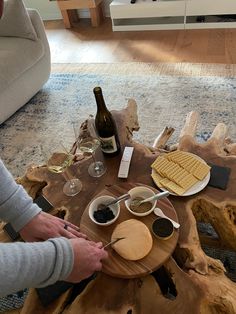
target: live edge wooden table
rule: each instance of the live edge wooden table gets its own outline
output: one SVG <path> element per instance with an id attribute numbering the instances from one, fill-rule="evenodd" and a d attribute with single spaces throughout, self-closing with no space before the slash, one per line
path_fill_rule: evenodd
<path id="1" fill-rule="evenodd" d="M 236 252 L 236 145 L 227 136 L 227 126 L 222 123 L 218 124 L 207 142 L 200 144 L 195 141 L 194 137 L 198 120 L 198 115 L 195 111 L 188 114 L 177 144 L 169 147 L 165 144 L 174 130 L 168 127 L 157 137 L 152 147 L 148 147 L 133 141 L 132 134 L 139 129 L 136 101 L 130 99 L 126 108 L 120 111 L 112 111 L 117 124 L 122 146 L 133 146 L 134 150 L 128 178 L 125 182 L 117 178 L 120 157 L 106 158 L 107 174 L 97 179 L 88 176 L 87 169 L 90 162 L 89 157 L 84 157 L 73 165 L 71 169 L 83 182 L 83 189 L 79 194 L 73 197 L 66 197 L 62 192 L 63 180 L 60 175 L 50 174 L 44 166 L 37 166 L 29 168 L 25 176 L 18 180 L 27 190 L 33 198 L 41 190 L 57 209 L 66 209 L 66 218 L 79 226 L 83 214 L 90 200 L 107 188 L 110 192 L 114 186 L 117 193 L 117 186 L 140 183 L 156 188 L 151 178 L 151 164 L 160 153 L 164 153 L 170 150 L 178 149 L 196 154 L 207 162 L 231 168 L 231 173 L 226 191 L 208 186 L 197 194 L 186 197 L 168 196 L 175 209 L 180 225 L 178 241 L 173 254 L 165 260 L 162 266 L 163 271 L 161 278 L 148 274 L 135 278 L 126 279 L 111 276 L 102 272 L 70 303 L 70 291 L 66 292 L 58 299 L 45 308 L 41 304 L 34 289 L 31 289 L 24 306 L 19 313 L 28 314 L 42 313 L 91 314 L 97 313 L 106 314 L 139 314 L 174 313 L 178 314 L 199 313 L 236 313 L 236 283 L 230 280 L 225 274 L 225 268 L 221 262 L 206 255 L 200 245 L 204 244 Z M 197 231 L 197 221 L 211 224 L 218 236 L 217 240 L 204 236 Z M 83 137 L 89 130 L 90 121 L 85 121 L 81 126 L 80 136 Z M 163 294 L 163 287 L 167 282 L 167 288 L 171 287 L 172 292 Z M 71 151 L 77 150 L 75 144 Z M 4 237 L 2 232 L 0 237 Z"/>

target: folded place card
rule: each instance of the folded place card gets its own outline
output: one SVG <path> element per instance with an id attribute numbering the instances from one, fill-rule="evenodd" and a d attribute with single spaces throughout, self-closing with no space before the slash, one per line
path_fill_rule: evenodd
<path id="1" fill-rule="evenodd" d="M 229 179 L 230 174 L 231 170 L 230 168 L 216 165 L 212 164 L 208 164 L 211 166 L 210 175 L 210 180 L 208 184 L 210 186 L 224 190 L 226 190 Z"/>

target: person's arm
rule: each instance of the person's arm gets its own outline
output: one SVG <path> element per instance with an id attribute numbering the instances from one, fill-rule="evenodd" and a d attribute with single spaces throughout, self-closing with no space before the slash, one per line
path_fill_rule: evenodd
<path id="1" fill-rule="evenodd" d="M 43 287 L 54 283 L 58 280 L 63 280 L 70 274 L 73 268 L 73 250 L 69 239 L 63 238 L 58 238 L 56 239 L 51 239 L 45 242 L 25 243 L 10 243 L 6 244 L 4 243 L 0 244 L 0 297 L 5 296 L 8 294 L 19 291 L 26 288 L 35 287 Z"/>
<path id="2" fill-rule="evenodd" d="M 86 238 L 86 236 L 78 231 L 80 229 L 71 223 L 59 218 L 43 212 L 41 210 L 37 205 L 33 203 L 33 199 L 29 196 L 22 186 L 17 184 L 12 176 L 0 159 L 0 219 L 6 222 L 10 222 L 15 231 L 19 231 L 20 234 L 23 240 L 28 241 L 39 241 L 46 240 L 50 238 L 63 236 L 69 238 L 81 237 Z M 68 227 L 65 229 L 65 225 Z"/>
<path id="3" fill-rule="evenodd" d="M 95 272 L 101 270 L 102 266 L 101 261 L 108 257 L 108 253 L 103 249 L 102 241 L 97 243 L 80 238 L 67 239 L 65 238 L 57 238 L 55 239 L 50 239 L 44 242 L 26 243 L 19 243 L 0 244 L 0 297 L 22 290 L 26 288 L 42 287 L 50 285 L 59 280 L 63 280 L 75 283 L 89 277 Z"/>
<path id="4" fill-rule="evenodd" d="M 32 219 L 32 218 L 42 211 L 36 204 L 34 204 L 32 199 L 27 193 L 22 186 L 17 184 L 9 172 L 4 165 L 0 158 L 0 219 L 6 222 L 10 222 L 15 230 L 18 231 Z"/>
<path id="5" fill-rule="evenodd" d="M 15 230 L 25 233 L 26 238 L 30 234 L 35 233 L 31 240 L 36 241 L 35 239 L 46 239 L 48 235 L 55 236 L 61 234 L 72 239 L 60 238 L 50 239 L 44 242 L 26 243 L 4 243 L 0 244 L 0 297 L 30 287 L 40 287 L 47 286 L 54 283 L 58 280 L 66 280 L 72 282 L 78 282 L 90 276 L 93 272 L 101 270 L 102 265 L 101 260 L 108 257 L 107 253 L 103 248 L 103 244 L 85 240 L 86 236 L 75 230 L 68 231 L 68 228 L 73 229 L 77 227 L 72 224 L 56 217 L 50 216 L 46 213 L 42 216 L 40 209 L 27 194 L 23 187 L 15 183 L 14 179 L 5 167 L 0 158 L 0 218 L 7 222 L 11 222 Z M 63 229 L 66 223 L 67 230 Z M 37 229 L 42 229 L 42 225 L 44 227 L 43 231 Z M 63 234 L 60 230 L 63 230 Z"/>

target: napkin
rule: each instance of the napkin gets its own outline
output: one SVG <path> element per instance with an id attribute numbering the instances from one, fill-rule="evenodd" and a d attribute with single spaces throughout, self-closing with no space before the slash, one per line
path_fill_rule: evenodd
<path id="1" fill-rule="evenodd" d="M 44 306 L 46 306 L 55 300 L 61 295 L 69 289 L 73 287 L 75 285 L 72 283 L 61 281 L 59 281 L 54 284 L 43 288 L 36 288 L 36 291 L 41 302 Z"/>
<path id="2" fill-rule="evenodd" d="M 219 189 L 226 190 L 229 179 L 230 174 L 231 170 L 230 168 L 216 165 L 212 164 L 208 164 L 211 166 L 210 175 L 210 180 L 208 184 L 208 185 Z"/>
<path id="3" fill-rule="evenodd" d="M 68 303 L 72 303 L 75 298 L 85 289 L 88 283 L 92 280 L 96 278 L 96 273 L 91 276 L 87 278 L 76 284 L 68 282 L 62 281 L 58 281 L 55 283 L 46 287 L 42 288 L 36 288 L 36 291 L 41 302 L 44 307 L 45 305 L 45 307 L 61 296 L 61 295 L 69 289 L 72 288 L 72 290 L 70 294 Z"/>

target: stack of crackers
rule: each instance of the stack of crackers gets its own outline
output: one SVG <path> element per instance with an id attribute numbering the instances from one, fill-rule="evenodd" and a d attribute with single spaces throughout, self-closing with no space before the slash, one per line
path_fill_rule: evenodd
<path id="1" fill-rule="evenodd" d="M 153 179 L 157 186 L 162 187 L 168 190 L 173 192 L 178 195 L 182 195 L 194 185 L 198 182 L 203 180 L 206 177 L 210 170 L 210 168 L 205 162 L 194 155 L 186 152 L 180 151 L 174 151 L 159 157 L 155 160 L 151 166 L 153 170 L 151 175 Z"/>

